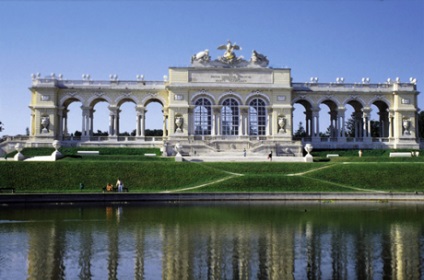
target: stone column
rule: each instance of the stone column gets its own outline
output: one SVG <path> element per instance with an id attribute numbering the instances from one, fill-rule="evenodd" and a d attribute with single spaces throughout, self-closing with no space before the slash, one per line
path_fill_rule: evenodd
<path id="1" fill-rule="evenodd" d="M 217 133 L 216 134 L 217 136 L 221 136 L 221 110 L 219 107 L 217 110 L 217 115 L 216 113 L 217 118 L 216 131 Z"/>
<path id="2" fill-rule="evenodd" d="M 119 114 L 121 111 L 118 107 L 116 111 L 115 122 L 115 136 L 119 136 L 120 128 L 120 118 Z"/>
<path id="3" fill-rule="evenodd" d="M 372 111 L 368 108 L 363 108 L 362 111 L 363 112 L 362 117 L 363 133 L 363 137 L 367 138 L 371 137 L 371 132 L 370 117 L 370 111 Z"/>
<path id="4" fill-rule="evenodd" d="M 145 117 L 145 111 L 144 107 L 136 107 L 136 137 L 144 137 L 144 133 Z"/>
<path id="5" fill-rule="evenodd" d="M 188 121 L 189 119 L 187 126 L 188 131 L 188 135 L 194 135 L 195 130 L 195 126 L 194 115 L 193 109 L 188 108 Z"/>
<path id="6" fill-rule="evenodd" d="M 339 128 L 338 125 L 338 112 L 336 111 L 331 111 L 330 114 L 330 137 L 333 138 L 337 137 Z"/>
<path id="7" fill-rule="evenodd" d="M 63 125 L 64 119 L 63 115 L 64 113 L 64 109 L 62 108 L 58 108 L 58 117 L 59 121 L 58 134 L 58 138 L 62 140 L 63 138 Z"/>
<path id="8" fill-rule="evenodd" d="M 69 110 L 65 109 L 63 111 L 63 122 L 64 120 L 63 128 L 64 126 L 63 132 L 64 136 L 68 136 L 69 135 L 68 130 L 68 114 Z"/>
<path id="9" fill-rule="evenodd" d="M 91 108 L 89 114 L 90 123 L 89 134 L 91 136 L 93 136 L 94 122 L 94 112 L 95 112 L 94 108 Z"/>
<path id="10" fill-rule="evenodd" d="M 393 138 L 394 136 L 394 114 L 391 112 L 389 112 L 389 138 Z"/>
<path id="11" fill-rule="evenodd" d="M 109 118 L 109 136 L 113 136 L 114 132 L 114 126 L 113 128 L 114 120 L 114 114 L 111 112 L 110 111 Z"/>
<path id="12" fill-rule="evenodd" d="M 87 107 L 81 106 L 82 112 L 82 137 L 86 139 L 89 138 L 90 118 L 89 120 L 90 112 L 90 107 Z"/>
<path id="13" fill-rule="evenodd" d="M 239 109 L 239 113 L 238 126 L 238 136 L 242 136 L 243 134 L 243 110 L 241 109 Z"/>
<path id="14" fill-rule="evenodd" d="M 118 110 L 116 106 L 108 106 L 109 112 L 109 138 L 114 138 L 116 135 L 117 137 L 117 112 Z"/>
<path id="15" fill-rule="evenodd" d="M 388 137 L 389 135 L 389 128 L 390 122 L 389 117 L 389 113 L 386 109 L 385 111 L 381 111 L 379 112 L 380 130 L 380 137 Z"/>
<path id="16" fill-rule="evenodd" d="M 337 116 L 338 120 L 338 132 L 337 137 L 339 138 L 340 136 L 343 140 L 345 137 L 345 109 L 343 106 L 342 108 L 338 108 Z"/>
<path id="17" fill-rule="evenodd" d="M 164 113 L 163 118 L 163 136 L 166 136 L 166 125 L 167 117 Z"/>
<path id="18" fill-rule="evenodd" d="M 312 126 L 311 124 L 312 130 L 312 137 L 314 137 L 318 138 L 319 136 L 319 113 L 320 109 L 314 109 L 316 110 L 312 110 Z"/>
<path id="19" fill-rule="evenodd" d="M 211 136 L 215 136 L 216 132 L 215 134 L 216 124 L 216 117 L 215 112 L 212 108 L 212 114 L 211 118 L 212 116 L 211 127 Z"/>
<path id="20" fill-rule="evenodd" d="M 266 136 L 270 136 L 271 135 L 272 127 L 271 128 L 272 122 L 272 111 L 270 108 L 267 113 L 266 126 Z"/>

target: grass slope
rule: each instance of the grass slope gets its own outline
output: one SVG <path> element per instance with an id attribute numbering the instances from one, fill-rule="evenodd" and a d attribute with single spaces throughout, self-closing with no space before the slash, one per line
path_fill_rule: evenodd
<path id="1" fill-rule="evenodd" d="M 130 188 L 130 192 L 158 192 L 165 191 L 188 192 L 346 192 L 369 191 L 401 192 L 424 191 L 424 182 L 421 175 L 424 171 L 423 157 L 392 159 L 387 156 L 377 156 L 378 152 L 360 158 L 347 155 L 326 162 L 304 163 L 282 163 L 274 162 L 252 163 L 203 163 L 175 162 L 173 158 L 151 157 L 144 156 L 145 152 L 160 154 L 159 149 L 137 149 L 115 148 L 87 149 L 100 151 L 100 156 L 82 157 L 76 155 L 77 148 L 69 148 L 61 151 L 67 157 L 57 162 L 26 162 L 0 161 L 0 187 L 14 187 L 18 193 L 63 192 L 80 192 L 80 182 L 85 185 L 83 192 L 99 192 L 108 183 L 115 183 L 118 177 L 122 179 L 125 185 Z M 30 149 L 23 152 L 26 156 L 43 155 L 51 153 L 53 149 Z M 406 162 L 396 162 L 401 160 Z"/>

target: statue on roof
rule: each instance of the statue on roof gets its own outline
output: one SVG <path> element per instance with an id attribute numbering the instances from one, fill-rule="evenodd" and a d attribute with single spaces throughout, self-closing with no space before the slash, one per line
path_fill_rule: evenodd
<path id="1" fill-rule="evenodd" d="M 225 50 L 224 54 L 216 59 L 212 61 L 208 49 L 203 50 L 198 52 L 191 57 L 191 63 L 192 67 L 205 67 L 228 68 L 239 68 L 246 67 L 255 68 L 268 67 L 269 61 L 266 56 L 254 50 L 253 51 L 249 62 L 242 57 L 244 56 L 236 57 L 235 51 L 243 49 L 235 43 L 233 44 L 229 39 L 227 44 L 222 45 L 218 46 L 217 50 Z"/>
<path id="2" fill-rule="evenodd" d="M 191 62 L 193 63 L 194 61 L 203 62 L 208 62 L 212 59 L 211 58 L 209 54 L 209 50 L 207 49 L 203 51 L 201 51 L 192 56 L 192 58 Z"/>
<path id="3" fill-rule="evenodd" d="M 234 52 L 234 50 L 241 50 L 241 47 L 235 43 L 233 45 L 229 39 L 228 42 L 228 43 L 224 45 L 219 46 L 217 49 L 222 50 L 226 50 L 223 56 L 218 58 L 220 61 L 225 63 L 230 64 L 243 59 L 243 57 L 241 57 L 237 58 Z"/>
<path id="4" fill-rule="evenodd" d="M 253 50 L 251 58 L 251 63 L 259 66 L 264 67 L 268 66 L 269 62 L 269 61 L 265 55 L 259 53 L 255 50 Z"/>

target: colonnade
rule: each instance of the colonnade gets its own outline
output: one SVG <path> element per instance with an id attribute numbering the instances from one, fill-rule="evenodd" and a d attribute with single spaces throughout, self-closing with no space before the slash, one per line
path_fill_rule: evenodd
<path id="1" fill-rule="evenodd" d="M 87 107 L 81 106 L 82 114 L 81 133 L 82 137 L 89 137 L 94 135 L 94 115 L 95 111 L 93 107 Z M 108 106 L 109 112 L 108 129 L 108 133 L 110 137 L 117 137 L 120 132 L 120 113 L 123 111 L 116 106 Z M 136 107 L 135 130 L 135 136 L 141 138 L 145 136 L 146 118 L 146 111 L 144 107 Z M 59 122 L 59 137 L 69 136 L 68 123 L 69 110 L 63 108 L 58 112 Z M 166 116 L 164 115 L 164 121 L 163 131 L 165 131 L 165 122 Z"/>
<path id="2" fill-rule="evenodd" d="M 371 137 L 371 109 L 363 109 L 360 111 L 356 111 L 353 113 L 354 129 L 354 135 L 351 137 L 358 138 L 364 138 Z M 329 137 L 333 138 L 346 137 L 347 130 L 346 129 L 346 109 L 344 108 L 329 112 L 330 118 L 330 124 L 331 132 Z M 319 137 L 320 127 L 320 120 L 319 109 L 313 109 L 304 111 L 305 117 L 305 130 L 307 137 Z M 378 111 L 380 127 L 379 125 L 379 133 L 380 137 L 393 137 L 394 114 L 386 111 Z"/>
<path id="3" fill-rule="evenodd" d="M 371 119 L 370 117 L 371 109 L 362 109 L 361 111 L 357 111 L 353 113 L 354 125 L 354 138 L 366 138 L 371 137 Z M 328 137 L 335 138 L 342 138 L 346 137 L 346 119 L 345 115 L 346 109 L 340 109 L 329 112 L 331 133 Z M 306 136 L 312 138 L 319 137 L 320 127 L 320 120 L 319 109 L 312 109 L 304 111 L 305 117 L 305 128 Z M 386 111 L 378 111 L 380 125 L 379 132 L 380 137 L 393 137 L 393 132 L 394 114 Z M 240 106 L 237 125 L 237 133 L 232 136 L 249 136 L 252 135 L 250 129 L 249 108 Z M 83 137 L 89 137 L 93 135 L 94 108 L 81 106 L 82 114 L 81 132 Z M 116 106 L 108 106 L 109 111 L 108 132 L 110 137 L 118 137 L 120 130 L 120 117 L 121 109 Z M 210 136 L 231 136 L 223 134 L 222 106 L 214 106 L 211 116 L 211 127 Z M 135 136 L 141 138 L 145 137 L 146 118 L 146 111 L 144 107 L 136 107 L 135 126 Z M 266 113 L 265 134 L 254 134 L 253 136 L 269 136 L 278 134 L 278 128 L 277 120 L 273 119 L 272 109 L 268 108 Z M 58 111 L 59 123 L 59 137 L 69 136 L 68 123 L 69 109 L 62 108 Z M 188 115 L 188 123 L 184 125 L 184 129 L 187 130 L 188 135 L 196 135 L 195 130 L 195 117 L 194 110 L 190 109 Z M 168 117 L 165 113 L 163 116 L 163 130 L 166 134 Z M 291 129 L 294 130 L 293 124 Z"/>

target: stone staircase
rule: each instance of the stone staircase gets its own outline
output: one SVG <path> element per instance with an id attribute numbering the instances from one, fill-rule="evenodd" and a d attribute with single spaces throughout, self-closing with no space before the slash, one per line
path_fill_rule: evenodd
<path id="1" fill-rule="evenodd" d="M 260 153 L 252 153 L 247 151 L 245 157 L 243 151 L 236 151 L 216 152 L 210 153 L 207 155 L 201 155 L 183 156 L 183 161 L 200 162 L 270 162 L 267 155 Z M 273 153 L 272 162 L 303 162 L 305 161 L 303 157 L 295 156 L 276 156 Z"/>

